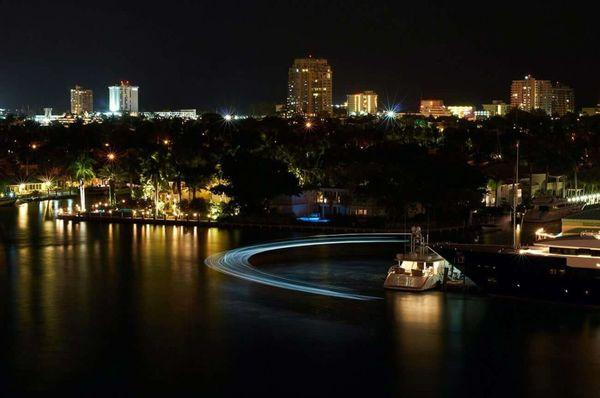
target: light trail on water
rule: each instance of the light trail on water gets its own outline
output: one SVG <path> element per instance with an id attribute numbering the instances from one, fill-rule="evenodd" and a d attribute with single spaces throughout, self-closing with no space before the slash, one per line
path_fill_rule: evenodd
<path id="1" fill-rule="evenodd" d="M 205 264 L 210 268 L 219 272 L 242 279 L 266 285 L 296 291 L 333 297 L 357 300 L 370 300 L 381 299 L 379 297 L 363 295 L 339 288 L 329 286 L 313 284 L 279 276 L 261 270 L 253 266 L 250 262 L 250 258 L 258 254 L 279 250 L 303 247 L 340 244 L 402 243 L 407 241 L 406 237 L 411 234 L 389 233 L 387 234 L 352 234 L 322 235 L 255 245 L 238 248 L 212 255 L 205 259 Z"/>

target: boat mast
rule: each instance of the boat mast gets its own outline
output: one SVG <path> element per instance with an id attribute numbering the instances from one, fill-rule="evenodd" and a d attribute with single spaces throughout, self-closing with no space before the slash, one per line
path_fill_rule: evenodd
<path id="1" fill-rule="evenodd" d="M 517 140 L 516 145 L 516 158 L 515 175 L 515 179 L 513 183 L 513 248 L 518 249 L 519 244 L 518 240 L 517 225 L 517 213 L 518 191 L 519 167 L 519 140 Z"/>

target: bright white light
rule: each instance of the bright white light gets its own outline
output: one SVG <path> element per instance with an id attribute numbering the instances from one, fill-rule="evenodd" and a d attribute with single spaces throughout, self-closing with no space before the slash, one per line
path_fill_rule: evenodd
<path id="1" fill-rule="evenodd" d="M 205 264 L 212 269 L 239 278 L 250 281 L 280 288 L 334 297 L 358 300 L 369 300 L 378 299 L 378 297 L 363 295 L 308 283 L 271 274 L 254 267 L 249 261 L 252 256 L 269 251 L 291 248 L 321 245 L 344 244 L 375 243 L 398 243 L 407 241 L 407 234 L 346 234 L 344 235 L 325 235 L 286 241 L 257 245 L 239 248 L 213 255 L 205 259 Z"/>
<path id="2" fill-rule="evenodd" d="M 396 117 L 396 112 L 392 110 L 389 110 L 385 112 L 385 115 L 386 117 L 391 119 Z"/>
<path id="3" fill-rule="evenodd" d="M 226 114 L 224 117 L 225 121 L 231 121 L 233 118 L 233 116 L 229 114 Z"/>

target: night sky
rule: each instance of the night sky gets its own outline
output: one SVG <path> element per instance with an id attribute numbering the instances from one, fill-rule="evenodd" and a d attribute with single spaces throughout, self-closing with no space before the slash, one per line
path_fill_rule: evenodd
<path id="1" fill-rule="evenodd" d="M 288 68 L 294 59 L 310 54 L 328 59 L 334 71 L 334 102 L 342 102 L 348 92 L 366 89 L 377 90 L 383 105 L 398 103 L 406 110 L 415 109 L 419 98 L 438 97 L 451 104 L 468 103 L 478 104 L 495 99 L 508 100 L 510 81 L 530 73 L 536 77 L 561 81 L 575 88 L 577 107 L 594 105 L 600 100 L 600 31 L 592 3 L 483 1 L 476 3 L 454 1 L 442 6 L 420 1 L 201 1 L 87 2 L 0 0 L 0 107 L 15 108 L 53 106 L 57 111 L 68 108 L 68 89 L 76 83 L 94 90 L 96 110 L 107 109 L 108 86 L 124 78 L 140 86 L 140 107 L 144 110 L 191 108 L 244 112 L 250 104 L 264 102 L 281 103 L 285 101 Z"/>

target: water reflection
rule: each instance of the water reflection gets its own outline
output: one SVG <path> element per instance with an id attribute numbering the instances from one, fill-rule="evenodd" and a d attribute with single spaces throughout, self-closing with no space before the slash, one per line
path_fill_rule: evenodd
<path id="1" fill-rule="evenodd" d="M 598 309 L 437 292 L 422 294 L 384 293 L 380 286 L 391 255 L 384 254 L 380 265 L 360 248 L 350 253 L 350 248 L 280 253 L 277 265 L 259 264 L 285 276 L 313 278 L 335 284 L 342 280 L 353 289 L 362 282 L 384 299 L 371 302 L 356 302 L 286 291 L 245 282 L 209 270 L 201 264 L 206 256 L 240 246 L 290 237 L 263 231 L 75 223 L 52 220 L 56 210 L 68 203 L 31 203 L 0 213 L 5 240 L 0 247 L 0 346 L 1 352 L 0 396 L 55 390 L 80 395 L 139 395 L 158 392 L 173 395 L 181 391 L 209 396 L 287 395 L 292 391 L 298 395 L 429 396 L 595 396 L 600 389 L 600 313 Z"/>

